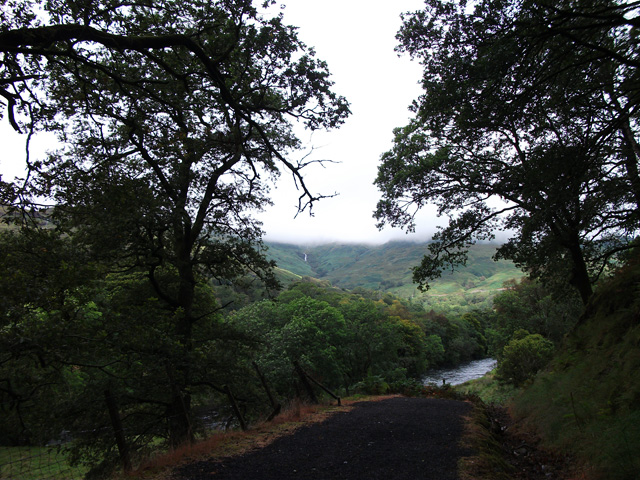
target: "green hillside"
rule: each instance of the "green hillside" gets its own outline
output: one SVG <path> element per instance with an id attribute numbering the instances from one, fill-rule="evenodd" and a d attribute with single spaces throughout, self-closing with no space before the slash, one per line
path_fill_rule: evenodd
<path id="1" fill-rule="evenodd" d="M 566 339 L 563 347 L 544 374 L 539 375 L 533 384 L 516 399 L 513 407 L 518 421 L 534 426 L 548 445 L 569 451 L 596 470 L 594 477 L 621 480 L 637 479 L 640 471 L 640 342 L 640 259 L 635 264 L 629 265 L 596 291 L 578 325 Z"/>
<path id="2" fill-rule="evenodd" d="M 309 276 L 329 281 L 335 286 L 347 289 L 363 288 L 388 291 L 399 296 L 430 305 L 475 303 L 484 301 L 500 289 L 505 281 L 521 277 L 523 273 L 510 262 L 504 261 L 495 262 L 492 258 L 496 249 L 496 245 L 488 244 L 476 245 L 471 249 L 467 266 L 453 273 L 447 273 L 440 279 L 434 281 L 428 293 L 419 292 L 412 280 L 412 268 L 418 264 L 426 251 L 426 245 L 406 242 L 390 242 L 379 246 L 344 244 L 330 244 L 315 246 L 305 246 L 276 243 L 268 243 L 267 256 L 275 261 L 280 268 L 301 276 Z"/>

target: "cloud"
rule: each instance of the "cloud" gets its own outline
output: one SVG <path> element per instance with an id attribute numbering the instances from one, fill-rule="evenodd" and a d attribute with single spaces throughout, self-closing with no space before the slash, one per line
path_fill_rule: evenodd
<path id="1" fill-rule="evenodd" d="M 373 8 L 370 2 L 327 0 L 320 3 L 306 0 L 288 0 L 283 10 L 285 22 L 299 27 L 299 36 L 308 45 L 316 49 L 318 58 L 327 61 L 335 84 L 333 90 L 346 97 L 351 104 L 352 115 L 339 131 L 319 132 L 308 138 L 302 137 L 313 150 L 312 159 L 329 159 L 338 163 L 310 166 L 305 176 L 312 193 L 330 194 L 337 192 L 338 196 L 320 201 L 314 208 L 315 217 L 302 214 L 294 219 L 298 193 L 287 175 L 282 176 L 273 195 L 274 205 L 260 215 L 269 239 L 298 242 L 338 241 L 380 243 L 393 239 L 409 239 L 424 240 L 433 232 L 437 220 L 432 209 L 421 211 L 417 234 L 408 236 L 399 229 L 387 229 L 378 233 L 372 216 L 380 195 L 374 184 L 381 154 L 392 146 L 393 129 L 405 125 L 410 117 L 408 107 L 422 92 L 419 83 L 422 71 L 419 64 L 397 55 L 395 35 L 401 24 L 400 13 L 423 7 L 422 0 L 397 0 L 393 2 L 377 2 Z"/>

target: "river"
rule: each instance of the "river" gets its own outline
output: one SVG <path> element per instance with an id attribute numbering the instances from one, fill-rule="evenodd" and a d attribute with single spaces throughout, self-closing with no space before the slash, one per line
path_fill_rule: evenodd
<path id="1" fill-rule="evenodd" d="M 448 385 L 457 385 L 473 379 L 481 377 L 488 372 L 495 368 L 496 364 L 496 360 L 492 358 L 487 358 L 462 364 L 454 368 L 433 369 L 428 372 L 427 376 L 423 378 L 423 384 L 435 383 L 433 384 L 441 385 L 444 379 Z"/>

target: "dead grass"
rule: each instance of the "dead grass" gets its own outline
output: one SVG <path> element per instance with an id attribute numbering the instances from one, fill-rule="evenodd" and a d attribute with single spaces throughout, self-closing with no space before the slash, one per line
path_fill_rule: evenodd
<path id="1" fill-rule="evenodd" d="M 342 399 L 341 406 L 324 404 L 318 405 L 307 405 L 297 401 L 293 402 L 279 415 L 269 422 L 264 422 L 256 425 L 244 432 L 240 431 L 222 432 L 214 434 L 202 441 L 160 454 L 143 462 L 135 471 L 121 478 L 152 480 L 168 480 L 176 467 L 187 463 L 205 460 L 218 460 L 243 454 L 255 449 L 263 448 L 282 436 L 290 435 L 303 426 L 321 422 L 337 413 L 346 412 L 354 408 L 355 403 L 365 401 L 379 401 L 399 395 L 387 395 L 385 396 L 372 396 Z"/>

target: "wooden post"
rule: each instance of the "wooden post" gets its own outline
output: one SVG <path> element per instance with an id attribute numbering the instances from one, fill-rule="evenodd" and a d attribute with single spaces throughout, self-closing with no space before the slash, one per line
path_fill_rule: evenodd
<path id="1" fill-rule="evenodd" d="M 341 406 L 341 401 L 340 397 L 336 395 L 325 386 L 301 368 L 298 363 L 298 367 L 300 368 L 300 372 L 307 378 L 327 393 L 332 397 L 337 400 L 339 406 Z"/>
<path id="2" fill-rule="evenodd" d="M 260 370 L 255 360 L 252 364 L 258 375 L 270 401 L 272 408 L 276 409 L 279 405 L 275 400 L 269 387 L 264 376 Z"/>
<path id="3" fill-rule="evenodd" d="M 303 371 L 303 372 L 307 377 L 310 380 L 319 387 L 327 393 L 332 397 L 337 400 L 338 404 L 338 406 L 341 406 L 341 401 L 340 397 L 336 395 L 325 386 L 315 379 L 310 375 L 307 373 Z"/>
<path id="4" fill-rule="evenodd" d="M 266 392 L 272 407 L 272 412 L 267 419 L 267 421 L 271 421 L 274 417 L 280 413 L 281 409 L 281 405 L 277 402 L 275 400 L 270 389 L 265 377 L 260 370 L 255 360 L 252 364 L 257 373 Z"/>
<path id="5" fill-rule="evenodd" d="M 112 425 L 120 458 L 121 459 L 124 472 L 128 473 L 132 471 L 132 467 L 129 450 L 126 441 L 123 428 L 116 401 L 109 390 L 105 390 L 104 393 L 105 399 L 108 409 Z"/>
<path id="6" fill-rule="evenodd" d="M 224 390 L 227 395 L 236 416 L 240 424 L 242 431 L 246 431 L 247 427 L 244 419 L 240 411 L 236 401 L 228 385 L 224 386 Z"/>
<path id="7" fill-rule="evenodd" d="M 314 404 L 318 404 L 319 402 L 311 386 L 308 381 L 307 377 L 303 370 L 298 361 L 294 361 L 293 364 L 295 369 L 297 373 L 300 378 L 301 382 L 308 394 L 311 400 Z"/>

